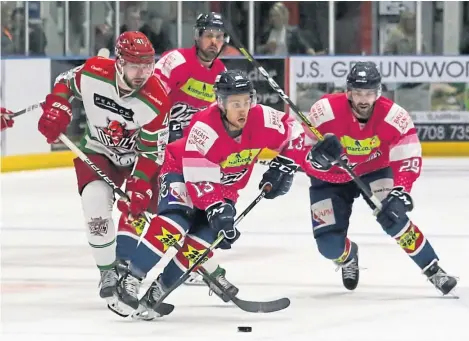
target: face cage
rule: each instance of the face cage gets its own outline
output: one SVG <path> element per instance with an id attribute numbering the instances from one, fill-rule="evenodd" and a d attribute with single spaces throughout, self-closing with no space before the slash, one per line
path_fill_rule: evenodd
<path id="1" fill-rule="evenodd" d="M 205 27 L 201 28 L 194 28 L 194 40 L 197 42 L 201 37 L 203 33 L 203 31 L 210 29 L 216 29 L 224 33 L 224 44 L 228 44 L 230 40 L 230 37 L 224 30 L 217 27 Z"/>
<path id="2" fill-rule="evenodd" d="M 217 94 L 217 102 L 218 106 L 224 115 L 225 113 L 226 115 L 226 103 L 228 96 L 230 96 L 231 95 L 219 96 Z M 249 92 L 251 103 L 250 109 L 251 109 L 257 105 L 257 93 L 255 89 L 254 89 Z M 230 94 L 233 95 L 237 95 L 235 94 Z M 244 93 L 240 93 L 238 94 L 242 94 Z"/>

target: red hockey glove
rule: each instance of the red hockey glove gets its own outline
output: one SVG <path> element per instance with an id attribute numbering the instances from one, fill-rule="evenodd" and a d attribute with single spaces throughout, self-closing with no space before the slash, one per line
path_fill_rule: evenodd
<path id="1" fill-rule="evenodd" d="M 67 127 L 71 121 L 72 115 L 71 105 L 68 100 L 55 94 L 49 94 L 46 98 L 46 102 L 42 105 L 43 113 L 38 122 L 38 129 L 47 139 L 48 144 L 54 143 L 58 138 L 61 133 L 65 133 Z"/>
<path id="2" fill-rule="evenodd" d="M 2 131 L 7 128 L 11 128 L 13 126 L 14 122 L 11 116 L 13 113 L 5 108 L 1 107 L 3 108 L 0 108 L 0 123 L 1 121 L 0 131 Z"/>
<path id="3" fill-rule="evenodd" d="M 127 194 L 130 199 L 130 203 L 127 203 L 123 200 L 119 200 L 117 204 L 118 209 L 122 212 L 126 213 L 130 213 L 133 217 L 137 217 L 146 210 L 150 202 L 152 196 L 152 192 L 150 184 L 146 181 L 135 177 L 131 177 L 131 178 L 127 180 L 126 190 Z"/>

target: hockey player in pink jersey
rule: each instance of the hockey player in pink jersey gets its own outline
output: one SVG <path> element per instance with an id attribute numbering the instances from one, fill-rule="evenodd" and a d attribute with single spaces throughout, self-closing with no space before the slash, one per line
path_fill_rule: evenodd
<path id="1" fill-rule="evenodd" d="M 226 33 L 224 23 L 221 14 L 213 13 L 199 14 L 194 27 L 194 46 L 190 48 L 183 48 L 171 50 L 163 54 L 155 66 L 155 74 L 161 81 L 168 93 L 171 105 L 169 127 L 169 143 L 182 138 L 184 129 L 188 126 L 193 115 L 198 111 L 206 108 L 215 101 L 215 95 L 213 89 L 216 77 L 225 70 L 225 66 L 218 57 L 225 44 L 229 42 L 229 37 Z M 117 257 L 122 260 L 128 260 L 130 256 L 137 246 L 140 229 L 136 229 L 135 226 L 144 226 L 144 221 L 130 221 L 126 215 L 122 213 L 119 223 L 117 238 Z M 215 277 L 221 277 L 221 280 L 226 281 L 224 269 L 217 266 L 216 261 L 212 261 L 213 265 L 209 271 L 216 272 Z M 195 272 L 187 282 L 202 284 L 201 279 Z M 156 210 L 156 203 L 152 203 L 152 210 Z M 213 291 L 218 295 L 218 290 L 214 288 Z"/>
<path id="2" fill-rule="evenodd" d="M 142 281 L 170 247 L 185 236 L 183 247 L 154 282 L 140 301 L 140 308 L 145 307 L 149 312 L 159 305 L 159 298 L 189 267 L 192 260 L 205 251 L 221 232 L 226 238 L 219 246 L 228 250 L 241 234 L 234 226 L 235 207 L 238 197 L 238 191 L 244 188 L 248 182 L 254 165 L 262 148 L 268 148 L 280 152 L 264 176 L 262 184 L 269 182 L 272 186 L 265 198 L 272 198 L 286 193 L 291 186 L 293 176 L 298 167 L 292 160 L 295 154 L 303 151 L 296 145 L 304 142 L 304 132 L 300 125 L 286 114 L 269 107 L 255 104 L 256 95 L 252 85 L 245 74 L 239 71 L 226 71 L 221 74 L 215 85 L 216 103 L 195 115 L 188 128 L 188 134 L 178 141 L 168 144 L 165 154 L 165 162 L 161 171 L 158 214 L 152 221 L 148 230 L 131 259 L 128 275 L 123 279 L 118 287 L 119 298 L 126 305 L 135 309 L 139 307 L 138 290 Z"/>
<path id="3" fill-rule="evenodd" d="M 332 260 L 342 268 L 343 285 L 351 291 L 357 287 L 359 279 L 358 252 L 358 245 L 347 237 L 350 217 L 354 200 L 362 194 L 347 172 L 335 164 L 339 158 L 347 163 L 382 203 L 382 208 L 377 215 L 377 220 L 387 234 L 392 237 L 421 269 L 423 274 L 444 294 L 448 293 L 458 284 L 455 278 L 446 274 L 438 264 L 438 258 L 433 248 L 420 229 L 407 215 L 413 208 L 413 203 L 410 193 L 414 181 L 419 177 L 422 164 L 421 147 L 416 130 L 409 114 L 402 107 L 390 100 L 381 96 L 381 75 L 373 62 L 359 62 L 352 69 L 347 78 L 347 93 L 326 95 L 312 106 L 309 118 L 312 123 L 324 136 L 324 140 L 317 142 L 312 135 L 314 146 L 300 164 L 311 178 L 310 195 L 313 231 L 319 251 L 324 257 Z M 374 205 L 365 198 L 371 207 L 375 209 Z"/>

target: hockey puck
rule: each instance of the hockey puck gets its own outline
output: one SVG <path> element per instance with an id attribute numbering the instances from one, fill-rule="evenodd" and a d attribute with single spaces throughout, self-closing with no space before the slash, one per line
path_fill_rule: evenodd
<path id="1" fill-rule="evenodd" d="M 250 332 L 252 331 L 252 327 L 248 326 L 239 326 L 238 328 L 238 332 Z"/>

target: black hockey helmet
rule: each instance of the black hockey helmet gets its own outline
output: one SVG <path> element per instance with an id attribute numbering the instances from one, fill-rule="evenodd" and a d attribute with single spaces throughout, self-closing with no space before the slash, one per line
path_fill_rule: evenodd
<path id="1" fill-rule="evenodd" d="M 224 42 L 229 44 L 229 37 L 226 31 L 224 22 L 221 14 L 213 12 L 208 13 L 203 13 L 198 16 L 195 23 L 194 28 L 194 39 L 197 40 L 201 36 L 203 32 L 207 29 L 213 28 L 214 29 L 218 29 L 224 32 Z"/>
<path id="2" fill-rule="evenodd" d="M 347 90 L 356 89 L 375 89 L 379 97 L 381 91 L 381 76 L 375 63 L 371 62 L 357 62 L 352 68 L 347 76 Z"/>
<path id="3" fill-rule="evenodd" d="M 214 91 L 216 95 L 218 103 L 221 109 L 224 110 L 225 105 L 223 103 L 226 98 L 231 95 L 242 94 L 249 94 L 251 99 L 252 106 L 256 105 L 257 98 L 255 90 L 252 83 L 244 72 L 239 70 L 227 70 L 218 75 L 215 81 L 214 87 Z"/>

